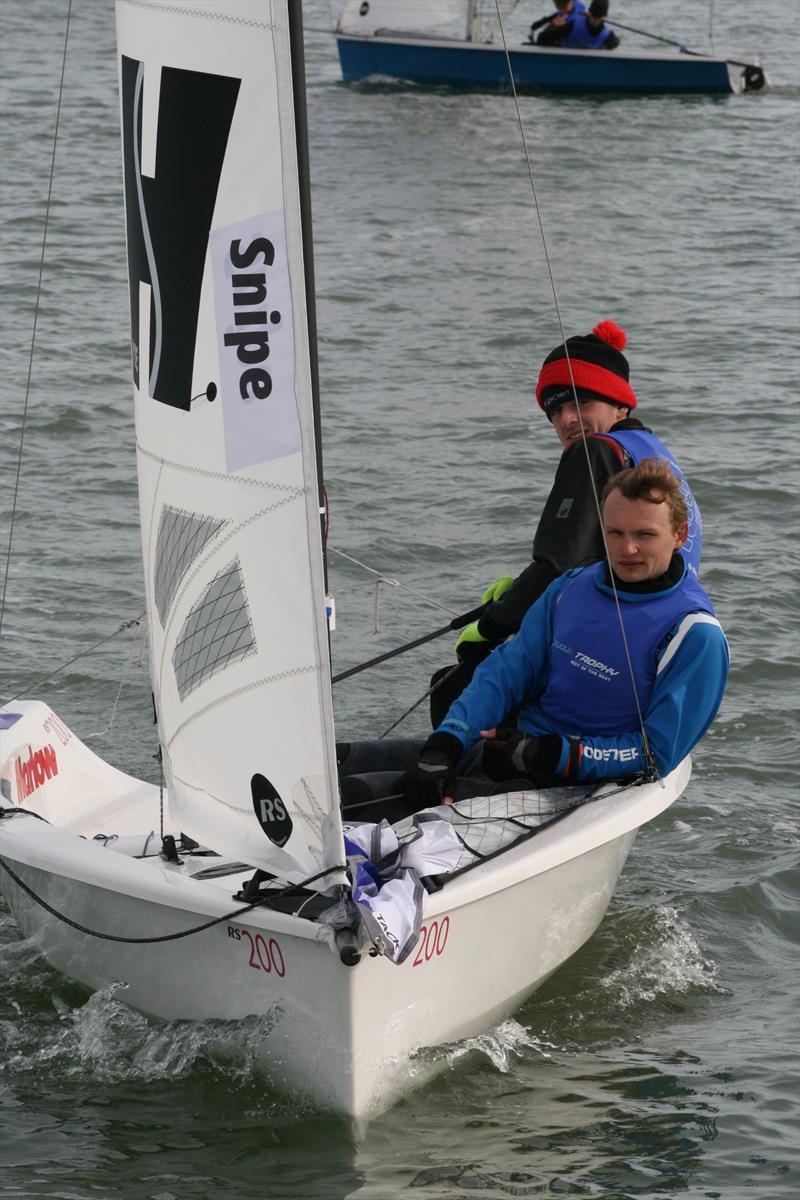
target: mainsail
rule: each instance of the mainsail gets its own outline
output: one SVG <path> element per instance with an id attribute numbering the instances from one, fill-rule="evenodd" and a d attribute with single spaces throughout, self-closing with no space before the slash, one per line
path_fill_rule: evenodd
<path id="1" fill-rule="evenodd" d="M 337 31 L 346 34 L 363 36 L 397 34 L 437 36 L 478 41 L 488 39 L 497 27 L 497 6 L 494 0 L 482 4 L 480 0 L 347 0 L 337 25 Z M 518 0 L 500 0 L 500 15 L 504 20 L 517 5 Z"/>
<path id="2" fill-rule="evenodd" d="M 300 171 L 306 143 L 298 149 L 294 87 L 303 65 L 299 2 L 277 0 L 116 0 L 140 506 L 152 676 L 172 821 L 182 831 L 216 851 L 273 871 L 314 874 L 342 862 L 327 632 L 306 270 Z"/>
<path id="3" fill-rule="evenodd" d="M 344 33 L 368 35 L 383 31 L 439 34 L 464 38 L 471 0 L 383 0 L 348 0 L 340 17 L 337 28 Z"/>

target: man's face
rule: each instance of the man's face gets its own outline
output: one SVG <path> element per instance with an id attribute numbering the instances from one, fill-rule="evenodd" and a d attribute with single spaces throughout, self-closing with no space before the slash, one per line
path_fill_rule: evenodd
<path id="1" fill-rule="evenodd" d="M 616 423 L 628 415 L 628 410 L 623 406 L 616 406 L 601 400 L 586 400 L 577 402 L 573 399 L 554 409 L 550 415 L 551 422 L 565 450 L 581 439 L 581 424 L 585 434 L 607 432 Z M 580 404 L 580 418 L 577 412 Z"/>
<path id="2" fill-rule="evenodd" d="M 612 569 L 619 578 L 628 583 L 644 582 L 663 574 L 668 568 L 673 552 L 684 544 L 688 533 L 686 524 L 676 531 L 672 530 L 672 516 L 667 502 L 655 503 L 645 499 L 629 500 L 618 490 L 613 490 L 603 505 L 603 525 Z"/>

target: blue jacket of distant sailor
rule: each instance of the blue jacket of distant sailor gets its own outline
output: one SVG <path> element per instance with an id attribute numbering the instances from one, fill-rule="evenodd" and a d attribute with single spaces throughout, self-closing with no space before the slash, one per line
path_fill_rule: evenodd
<path id="1" fill-rule="evenodd" d="M 570 571 L 555 580 L 528 612 L 517 635 L 496 649 L 477 669 L 471 684 L 452 705 L 438 730 L 456 736 L 466 749 L 477 741 L 481 731 L 498 727 L 512 710 L 521 706 L 516 725 L 524 732 L 542 735 L 559 734 L 563 743 L 555 773 L 574 781 L 593 781 L 639 773 L 647 767 L 642 732 L 606 562 Z M 691 750 L 710 725 L 721 703 L 729 667 L 729 649 L 709 598 L 684 559 L 675 554 L 669 577 L 677 580 L 656 591 L 625 590 L 618 582 L 617 591 L 646 736 L 660 776 L 667 775 Z"/>
<path id="2" fill-rule="evenodd" d="M 695 573 L 699 573 L 702 544 L 702 521 L 699 508 L 684 474 L 667 446 L 650 430 L 643 428 L 612 431 L 597 436 L 616 442 L 627 453 L 634 467 L 647 458 L 660 458 L 666 460 L 675 474 L 681 480 L 681 492 L 688 509 L 688 534 L 687 539 L 681 551 Z"/>
<path id="3" fill-rule="evenodd" d="M 597 33 L 589 24 L 586 13 L 578 13 L 571 22 L 571 27 L 560 42 L 561 47 L 570 48 L 601 49 L 612 36 L 612 30 L 603 23 Z"/>

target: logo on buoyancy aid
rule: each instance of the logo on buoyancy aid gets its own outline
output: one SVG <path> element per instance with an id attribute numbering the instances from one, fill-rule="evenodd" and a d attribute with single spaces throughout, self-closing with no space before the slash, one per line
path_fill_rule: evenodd
<path id="1" fill-rule="evenodd" d="M 254 774 L 251 780 L 251 788 L 254 811 L 261 828 L 270 840 L 280 848 L 286 844 L 292 832 L 293 824 L 284 804 L 277 791 L 267 778 L 260 774 Z"/>
<path id="2" fill-rule="evenodd" d="M 581 670 L 587 670 L 591 673 L 606 678 L 612 678 L 618 676 L 619 672 L 615 669 L 603 663 L 599 660 L 590 657 L 580 652 L 576 652 L 574 660 Z"/>
<path id="3" fill-rule="evenodd" d="M 58 774 L 58 767 L 55 749 L 51 744 L 36 750 L 30 747 L 27 760 L 17 756 L 15 763 L 18 802 L 24 800 L 51 778 Z"/>

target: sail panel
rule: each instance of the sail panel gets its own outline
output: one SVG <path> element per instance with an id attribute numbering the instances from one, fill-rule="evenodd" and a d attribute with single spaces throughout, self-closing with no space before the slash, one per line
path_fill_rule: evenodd
<path id="1" fill-rule="evenodd" d="M 305 271 L 287 2 L 279 0 L 116 0 L 140 502 L 152 672 L 172 820 L 181 830 L 213 849 L 272 871 L 314 873 L 342 862 L 320 528 Z"/>
<path id="2" fill-rule="evenodd" d="M 223 521 L 205 515 L 188 513 L 165 506 L 161 511 L 155 553 L 154 601 L 163 627 L 173 599 L 181 580 L 208 541 L 213 538 L 223 525 Z"/>
<path id="3" fill-rule="evenodd" d="M 371 35 L 384 32 L 439 33 L 445 36 L 464 38 L 466 33 L 469 0 L 366 0 L 348 0 L 337 25 L 337 31 L 350 34 Z"/>

